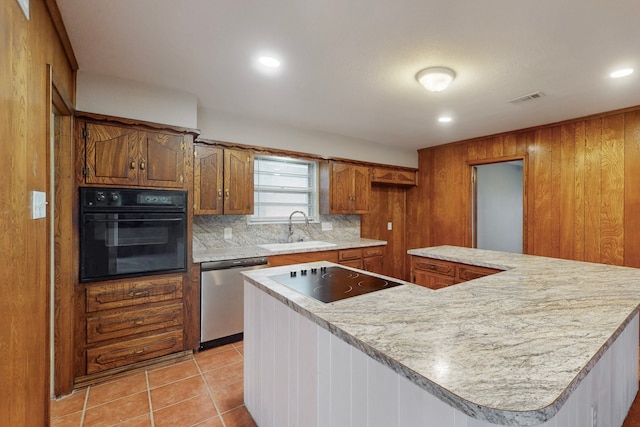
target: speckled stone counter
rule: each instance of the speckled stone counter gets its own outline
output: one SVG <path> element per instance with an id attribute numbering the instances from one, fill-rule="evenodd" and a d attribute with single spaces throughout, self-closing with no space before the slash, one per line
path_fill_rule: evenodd
<path id="1" fill-rule="evenodd" d="M 376 246 L 387 245 L 386 241 L 372 239 L 361 238 L 345 241 L 327 240 L 323 238 L 323 242 L 332 243 L 336 246 L 311 248 L 293 249 L 274 251 L 261 248 L 257 246 L 229 247 L 194 251 L 192 257 L 194 263 L 199 263 L 213 261 L 219 261 L 253 257 L 264 257 L 283 254 L 312 252 Z"/>
<path id="2" fill-rule="evenodd" d="M 319 303 L 269 279 L 273 275 L 288 271 L 286 267 L 253 271 L 245 274 L 249 282 L 339 338 L 398 373 L 451 406 L 472 417 L 502 425 L 540 425 L 553 418 L 613 342 L 635 316 L 640 300 L 640 270 L 606 265 L 446 246 L 408 251 L 412 255 L 421 256 L 505 270 L 500 273 L 434 291 L 411 284 L 328 304 Z"/>

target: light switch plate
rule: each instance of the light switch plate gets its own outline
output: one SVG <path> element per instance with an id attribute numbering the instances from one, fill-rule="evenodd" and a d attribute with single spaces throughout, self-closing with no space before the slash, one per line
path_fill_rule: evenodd
<path id="1" fill-rule="evenodd" d="M 38 219 L 46 217 L 46 208 L 47 204 L 46 199 L 46 193 L 39 191 L 33 191 L 32 194 L 31 207 L 32 215 L 32 219 Z"/>
<path id="2" fill-rule="evenodd" d="M 388 222 L 387 225 L 387 230 L 391 231 L 393 229 L 392 226 L 392 222 Z"/>
<path id="3" fill-rule="evenodd" d="M 322 222 L 321 225 L 321 231 L 329 231 L 333 230 L 331 222 Z"/>

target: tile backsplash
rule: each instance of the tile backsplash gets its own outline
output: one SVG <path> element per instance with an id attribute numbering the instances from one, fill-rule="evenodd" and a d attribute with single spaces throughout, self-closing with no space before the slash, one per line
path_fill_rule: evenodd
<path id="1" fill-rule="evenodd" d="M 269 243 L 282 243 L 288 241 L 288 224 L 273 224 L 249 225 L 246 215 L 201 215 L 193 217 L 193 251 L 217 248 L 250 246 Z M 307 226 L 303 223 L 293 223 L 293 240 L 333 240 L 340 241 L 351 240 L 360 238 L 360 215 L 321 215 L 320 222 L 331 223 L 332 230 L 322 231 L 321 223 L 311 223 Z M 225 229 L 230 229 L 231 238 L 225 239 Z"/>

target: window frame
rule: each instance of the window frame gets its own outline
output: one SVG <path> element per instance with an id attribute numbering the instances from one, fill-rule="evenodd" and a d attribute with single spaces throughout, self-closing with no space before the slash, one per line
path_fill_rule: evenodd
<path id="1" fill-rule="evenodd" d="M 302 210 L 295 203 L 291 203 L 292 208 L 286 216 L 261 217 L 257 215 L 262 205 L 281 206 L 287 206 L 288 204 L 284 202 L 269 202 L 261 201 L 257 194 L 261 192 L 276 194 L 308 194 L 309 203 L 307 205 L 307 210 L 303 209 L 310 223 L 320 223 L 320 196 L 319 161 L 310 159 L 264 154 L 256 154 L 254 157 L 254 213 L 247 216 L 247 224 L 252 225 L 279 224 L 289 224 L 289 215 L 296 210 Z M 302 164 L 309 165 L 312 169 L 307 175 L 299 175 L 292 173 L 288 174 L 293 177 L 306 177 L 310 180 L 309 187 L 294 187 L 260 185 L 259 179 L 259 175 L 276 175 L 276 173 L 263 170 L 260 169 L 259 164 L 261 160 L 281 162 L 283 165 L 288 164 Z M 294 223 L 304 223 L 304 219 L 302 215 L 296 215 L 290 220 Z"/>

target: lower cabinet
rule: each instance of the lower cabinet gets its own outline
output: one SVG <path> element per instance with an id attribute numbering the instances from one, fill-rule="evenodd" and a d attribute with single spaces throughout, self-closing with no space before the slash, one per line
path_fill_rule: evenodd
<path id="1" fill-rule="evenodd" d="M 346 266 L 384 275 L 384 246 L 373 246 L 375 247 L 356 248 L 326 251 L 298 253 L 268 256 L 268 265 L 271 267 L 301 263 L 320 261 L 327 261 L 341 264 Z"/>
<path id="2" fill-rule="evenodd" d="M 76 376 L 82 376 L 94 374 L 111 369 L 122 367 L 184 350 L 184 326 L 183 275 L 173 275 L 146 279 L 124 280 L 83 285 L 84 301 L 84 316 L 80 319 L 78 345 L 83 351 L 78 353 Z"/>
<path id="3" fill-rule="evenodd" d="M 413 283 L 433 289 L 439 289 L 459 283 L 475 279 L 500 272 L 501 270 L 458 263 L 417 256 L 411 256 L 411 278 Z"/>

